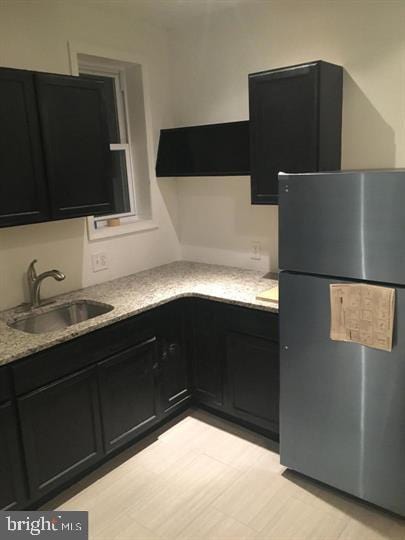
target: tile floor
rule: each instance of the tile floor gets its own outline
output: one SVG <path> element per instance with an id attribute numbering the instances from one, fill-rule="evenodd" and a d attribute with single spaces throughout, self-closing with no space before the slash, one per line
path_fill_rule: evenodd
<path id="1" fill-rule="evenodd" d="M 276 443 L 200 410 L 191 410 L 154 434 L 115 458 L 46 505 L 43 509 L 78 510 L 89 510 L 90 536 L 92 540 L 141 540 L 179 539 L 230 540 L 253 539 L 264 540 L 369 540 L 386 539 L 405 540 L 405 521 L 317 483 L 283 468 L 280 464 Z"/>

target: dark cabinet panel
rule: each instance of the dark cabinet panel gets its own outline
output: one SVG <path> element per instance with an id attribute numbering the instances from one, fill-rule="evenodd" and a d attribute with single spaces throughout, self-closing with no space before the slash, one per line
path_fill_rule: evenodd
<path id="1" fill-rule="evenodd" d="M 105 449 L 107 453 L 138 435 L 156 421 L 158 413 L 157 370 L 156 338 L 147 341 L 118 354 L 99 364 L 99 384 Z"/>
<path id="2" fill-rule="evenodd" d="M 217 305 L 213 302 L 201 300 L 196 300 L 193 307 L 193 387 L 195 396 L 197 400 L 210 405 L 222 406 L 223 402 L 224 368 L 224 363 L 219 346 L 220 340 L 220 335 L 217 326 Z"/>
<path id="3" fill-rule="evenodd" d="M 279 323 L 277 314 L 265 311 L 220 303 L 211 303 L 215 308 L 217 320 L 215 326 L 215 331 L 218 336 L 217 357 L 221 358 L 224 364 L 223 391 L 223 412 L 241 422 L 278 436 L 279 426 Z"/>
<path id="4" fill-rule="evenodd" d="M 250 76 L 251 117 L 252 184 L 254 202 L 260 202 L 261 198 L 277 194 L 277 177 L 279 171 L 299 171 L 303 172 L 317 169 L 317 84 L 316 71 L 308 66 L 291 71 L 286 70 L 275 73 L 271 72 L 266 75 Z"/>
<path id="5" fill-rule="evenodd" d="M 36 82 L 50 195 L 52 216 L 55 219 L 111 213 L 113 209 L 113 193 L 110 150 L 108 137 L 107 116 L 104 95 L 104 86 L 102 81 L 59 75 L 36 74 Z"/>
<path id="6" fill-rule="evenodd" d="M 17 510 L 21 507 L 26 498 L 24 477 L 21 452 L 17 430 L 17 420 L 13 405 L 9 402 L 0 406 L 0 510 Z"/>
<path id="7" fill-rule="evenodd" d="M 212 124 L 161 130 L 159 144 L 156 168 L 156 175 L 160 177 L 207 176 L 248 175 L 250 171 L 249 156 L 249 121 L 240 121 L 218 124 Z"/>
<path id="8" fill-rule="evenodd" d="M 163 411 L 167 412 L 173 407 L 186 400 L 191 394 L 191 386 L 190 353 L 186 333 L 186 319 L 188 312 L 189 304 L 181 300 L 159 308 L 158 317 L 159 352 L 161 400 Z"/>
<path id="9" fill-rule="evenodd" d="M 37 498 L 67 481 L 97 462 L 102 455 L 102 448 L 96 373 L 94 367 L 65 378 L 35 391 L 18 399 L 18 403 L 31 498 Z"/>
<path id="10" fill-rule="evenodd" d="M 7 366 L 2 366 L 0 369 L 0 404 L 1 404 L 12 399 L 12 391 L 11 382 L 10 371 Z"/>
<path id="11" fill-rule="evenodd" d="M 9 365 L 13 374 L 15 391 L 18 396 L 25 394 L 45 385 L 86 368 L 115 354 L 150 338 L 155 335 L 154 320 L 154 311 L 149 311 L 102 328 L 40 352 Z M 0 371 L 0 387 L 1 385 L 1 369 Z"/>
<path id="12" fill-rule="evenodd" d="M 279 425 L 279 347 L 277 342 L 254 336 L 231 332 L 226 333 L 226 359 L 229 403 L 230 411 L 244 420 L 274 432 L 278 433 Z"/>
<path id="13" fill-rule="evenodd" d="M 49 213 L 46 186 L 43 167 L 43 160 L 33 76 L 32 72 L 3 68 L 0 71 L 0 227 L 43 221 L 49 218 Z"/>
<path id="14" fill-rule="evenodd" d="M 249 75 L 250 135 L 251 175 L 251 196 L 253 204 L 276 204 L 278 192 L 278 172 L 306 172 L 340 169 L 341 153 L 342 78 L 342 67 L 320 61 L 301 65 L 287 67 Z"/>

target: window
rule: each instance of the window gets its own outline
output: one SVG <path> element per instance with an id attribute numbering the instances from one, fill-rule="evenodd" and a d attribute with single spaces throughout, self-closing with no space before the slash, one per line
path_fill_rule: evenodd
<path id="1" fill-rule="evenodd" d="M 68 42 L 68 51 L 72 75 L 103 80 L 106 90 L 108 106 L 108 127 L 110 138 L 110 147 L 112 154 L 114 181 L 114 197 L 115 213 L 107 216 L 87 217 L 88 237 L 90 241 L 155 229 L 159 227 L 153 219 L 153 200 L 151 188 L 151 179 L 154 179 L 154 172 L 149 160 L 153 154 L 152 131 L 148 92 L 144 78 L 144 63 L 136 60 L 132 54 L 80 43 Z"/>
<path id="2" fill-rule="evenodd" d="M 112 155 L 113 187 L 114 201 L 114 214 L 106 216 L 100 216 L 93 219 L 97 229 L 107 226 L 110 219 L 122 219 L 136 216 L 136 204 L 135 189 L 127 123 L 126 119 L 125 94 L 125 72 L 117 66 L 90 65 L 85 63 L 80 63 L 80 77 L 103 81 L 106 91 L 108 132 L 109 130 L 110 148 Z"/>

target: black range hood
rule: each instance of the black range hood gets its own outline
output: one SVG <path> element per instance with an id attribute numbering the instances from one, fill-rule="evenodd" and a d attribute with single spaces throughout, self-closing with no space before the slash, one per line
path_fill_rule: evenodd
<path id="1" fill-rule="evenodd" d="M 239 121 L 235 122 L 195 126 L 161 130 L 156 167 L 156 177 L 218 176 L 250 175 L 249 144 L 249 121 Z"/>

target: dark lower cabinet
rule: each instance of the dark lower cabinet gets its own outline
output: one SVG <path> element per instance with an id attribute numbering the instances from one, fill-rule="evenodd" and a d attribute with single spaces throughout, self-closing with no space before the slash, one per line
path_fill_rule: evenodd
<path id="1" fill-rule="evenodd" d="M 195 399 L 199 402 L 217 407 L 222 407 L 223 403 L 224 373 L 224 360 L 219 350 L 220 337 L 218 330 L 217 312 L 215 302 L 200 300 L 196 300 L 193 306 L 192 328 L 193 352 L 192 358 L 193 368 L 193 391 Z"/>
<path id="2" fill-rule="evenodd" d="M 279 428 L 279 332 L 278 315 L 260 310 L 234 306 L 218 305 L 220 316 L 219 332 L 221 336 L 221 353 L 224 358 L 226 375 L 224 388 L 225 398 L 224 409 L 226 413 L 231 415 L 243 422 L 278 436 Z"/>
<path id="3" fill-rule="evenodd" d="M 228 332 L 225 338 L 229 412 L 234 414 L 243 420 L 275 433 L 279 431 L 279 351 L 277 342 L 260 337 L 232 332 Z"/>
<path id="4" fill-rule="evenodd" d="M 102 446 L 96 372 L 95 368 L 91 368 L 57 381 L 18 399 L 18 404 L 29 483 L 30 499 L 37 499 L 66 482 L 95 463 L 102 456 Z"/>
<path id="5" fill-rule="evenodd" d="M 197 403 L 215 409 L 236 420 L 277 437 L 279 428 L 279 344 L 278 315 L 269 312 L 204 300 L 198 300 L 194 306 L 193 331 L 193 377 L 194 389 L 193 396 Z"/>
<path id="6" fill-rule="evenodd" d="M 26 498 L 22 459 L 17 429 L 17 421 L 14 407 L 10 401 L 0 406 L 0 510 L 16 510 L 21 508 Z"/>
<path id="7" fill-rule="evenodd" d="M 130 443 L 167 418 L 183 410 L 192 399 L 197 404 L 271 436 L 278 434 L 279 380 L 278 319 L 277 314 L 201 299 L 180 299 L 143 314 L 78 338 L 0 369 L 0 441 L 0 509 L 16 509 L 36 505 L 84 474 L 113 452 Z M 14 391 L 17 399 L 17 412 L 14 407 Z M 21 431 L 23 449 L 19 448 Z"/>
<path id="8" fill-rule="evenodd" d="M 152 338 L 110 358 L 98 365 L 100 396 L 105 452 L 109 452 L 126 443 L 144 431 L 154 423 L 158 416 L 158 400 L 157 373 L 158 367 L 156 338 Z"/>
<path id="9" fill-rule="evenodd" d="M 190 351 L 186 328 L 188 316 L 191 307 L 187 301 L 178 300 L 178 302 L 170 303 L 160 308 L 158 314 L 159 356 L 159 361 L 161 405 L 164 413 L 167 413 L 175 407 L 182 403 L 186 402 L 191 396 L 191 367 L 189 359 Z"/>

